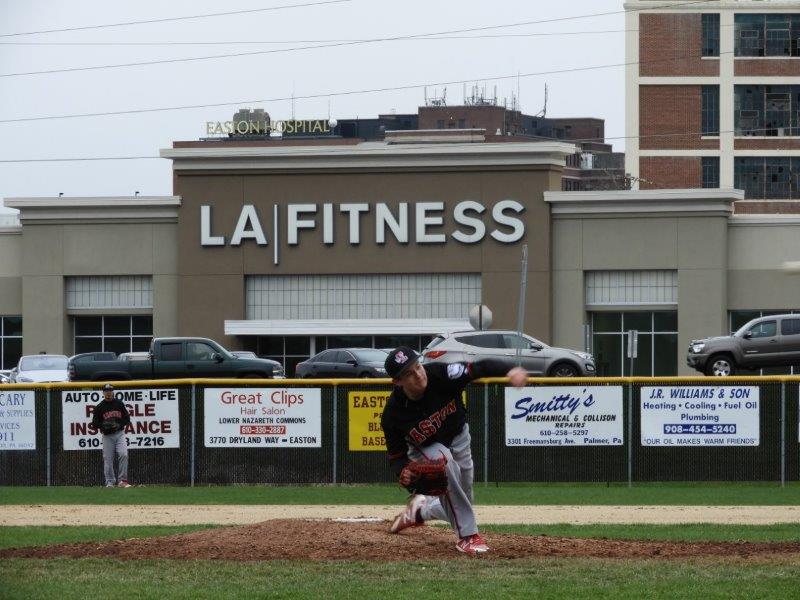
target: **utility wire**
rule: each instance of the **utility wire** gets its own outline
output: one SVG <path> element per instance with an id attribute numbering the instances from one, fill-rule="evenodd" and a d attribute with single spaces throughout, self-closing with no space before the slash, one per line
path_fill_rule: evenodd
<path id="1" fill-rule="evenodd" d="M 409 90 L 422 88 L 473 83 L 477 81 L 498 81 L 519 79 L 539 76 L 598 70 L 639 65 L 655 64 L 695 58 L 700 58 L 700 55 L 691 54 L 678 57 L 588 66 L 500 76 L 494 76 L 435 82 L 412 84 L 355 90 L 256 99 L 252 99 L 202 104 L 127 110 L 16 118 L 10 119 L 0 119 L 0 124 L 37 121 L 57 119 L 80 118 L 150 113 L 205 108 L 299 100 L 339 97 L 355 95 Z M 721 52 L 720 55 L 729 54 L 734 52 Z"/>
<path id="2" fill-rule="evenodd" d="M 310 2 L 299 4 L 285 5 L 253 9 L 184 16 L 153 19 L 86 26 L 80 26 L 64 28 L 23 32 L 0 34 L 0 38 L 63 32 L 81 31 L 117 27 L 178 21 L 255 13 L 281 10 L 291 8 L 298 8 L 351 2 L 353 0 L 326 0 L 317 2 Z"/>
<path id="3" fill-rule="evenodd" d="M 312 44 L 319 44 L 349 42 L 370 42 L 368 38 L 348 39 L 297 40 L 252 40 L 248 41 L 238 40 L 218 41 L 172 42 L 0 42 L 0 46 L 109 46 L 181 46 L 236 45 L 295 44 L 303 43 Z M 415 38 L 398 39 L 397 41 L 459 40 L 517 38 L 603 34 L 629 32 L 639 32 L 637 30 L 613 29 L 615 30 L 594 30 L 559 32 L 548 32 L 508 34 L 487 34 L 467 36 L 430 36 Z"/>
<path id="4" fill-rule="evenodd" d="M 278 10 L 293 8 L 349 2 L 353 0 L 329 0 L 317 2 L 244 10 L 175 17 L 124 22 L 118 23 L 34 31 L 0 34 L 0 38 L 51 33 L 76 31 L 166 22 L 234 15 Z M 556 18 L 529 22 L 530 24 L 556 22 L 603 16 L 648 10 L 653 10 L 711 2 L 717 0 L 695 0 L 686 2 L 675 2 L 668 4 L 656 5 L 619 11 L 613 11 Z M 492 29 L 492 26 L 485 29 Z"/>
<path id="5" fill-rule="evenodd" d="M 540 20 L 518 22 L 499 25 L 485 26 L 409 35 L 376 38 L 360 41 L 352 41 L 270 50 L 253 51 L 195 57 L 147 61 L 57 69 L 0 74 L 0 78 L 99 70 L 191 62 L 272 54 L 326 48 L 358 45 L 401 40 L 405 40 L 452 34 L 477 32 L 546 23 L 601 16 L 667 7 L 706 3 L 714 0 L 696 0 L 692 2 L 685 2 L 620 11 L 614 11 L 566 17 L 562 17 Z"/>
<path id="6" fill-rule="evenodd" d="M 628 136 L 615 136 L 567 139 L 547 137 L 536 137 L 530 136 L 530 141 L 553 142 L 559 142 L 567 144 L 573 144 L 594 142 L 601 143 L 611 140 L 648 139 L 655 138 L 686 137 L 715 137 L 721 134 L 736 134 L 737 130 L 727 130 L 710 134 L 696 131 L 692 132 L 687 131 L 653 134 Z M 155 155 L 139 156 L 87 157 L 61 158 L 2 159 L 0 159 L 0 163 L 58 162 L 81 161 L 128 160 L 158 159 L 162 157 Z M 329 147 L 331 146 L 316 146 L 300 147 L 292 146 L 293 154 L 311 154 L 319 152 L 321 148 Z M 351 147 L 347 146 L 348 153 L 375 152 L 375 148 L 360 148 L 356 146 Z M 430 144 L 409 144 L 403 145 L 403 149 L 419 149 L 430 148 Z M 768 131 L 775 130 L 774 126 L 769 128 L 747 128 L 748 132 Z M 769 136 L 771 140 L 782 140 L 787 138 Z M 682 149 L 661 148 L 660 150 L 673 150 L 680 153 Z M 740 136 L 740 139 L 746 139 L 750 136 Z M 221 142 L 227 139 L 219 137 Z M 281 141 L 277 139 L 268 141 Z M 715 148 L 708 151 L 714 152 Z M 515 136 L 521 138 L 524 136 Z M 642 149 L 646 151 L 650 149 Z"/>

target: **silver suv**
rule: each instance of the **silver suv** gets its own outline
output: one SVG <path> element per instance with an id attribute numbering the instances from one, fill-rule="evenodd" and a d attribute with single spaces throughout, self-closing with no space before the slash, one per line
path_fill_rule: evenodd
<path id="1" fill-rule="evenodd" d="M 687 356 L 687 365 L 710 376 L 727 376 L 735 374 L 737 370 L 754 370 L 769 367 L 800 365 L 800 314 L 784 314 L 761 317 L 751 320 L 732 335 L 695 340 L 691 341 Z"/>
<path id="2" fill-rule="evenodd" d="M 551 347 L 532 337 L 509 330 L 497 330 L 479 331 L 472 330 L 444 333 L 435 337 L 423 351 L 422 363 L 439 363 L 470 362 L 484 358 L 499 359 L 508 364 L 509 368 L 517 365 L 518 349 L 521 365 L 532 376 L 570 377 L 579 376 L 592 376 L 596 375 L 594 359 L 591 355 L 580 351 Z"/>

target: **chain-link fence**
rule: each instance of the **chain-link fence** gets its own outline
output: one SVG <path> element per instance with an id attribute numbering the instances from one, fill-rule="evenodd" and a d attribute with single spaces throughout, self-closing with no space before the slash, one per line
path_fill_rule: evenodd
<path id="1" fill-rule="evenodd" d="M 471 433 L 476 482 L 775 481 L 800 480 L 800 377 L 742 377 L 723 379 L 685 378 L 659 379 L 635 378 L 533 379 L 522 389 L 509 388 L 502 378 L 471 383 L 463 394 Z M 379 417 L 393 386 L 386 380 L 176 380 L 119 383 L 115 392 L 131 412 L 132 422 L 127 431 L 130 478 L 138 483 L 190 485 L 199 484 L 314 484 L 391 482 Z M 0 386 L 0 485 L 97 485 L 102 483 L 101 435 L 88 425 L 101 394 L 98 384 L 64 384 Z"/>

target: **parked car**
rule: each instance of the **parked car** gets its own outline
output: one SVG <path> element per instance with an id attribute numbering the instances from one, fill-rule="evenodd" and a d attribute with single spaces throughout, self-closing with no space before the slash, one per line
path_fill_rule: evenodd
<path id="1" fill-rule="evenodd" d="M 388 353 L 382 350 L 370 348 L 340 348 L 323 351 L 296 366 L 295 377 L 300 378 L 354 378 L 387 377 L 384 365 Z"/>
<path id="2" fill-rule="evenodd" d="M 9 370 L 0 370 L 0 384 L 10 383 L 11 381 L 10 376 L 11 372 L 10 368 Z"/>
<path id="3" fill-rule="evenodd" d="M 17 366 L 11 372 L 10 377 L 11 383 L 28 383 L 57 382 L 68 381 L 68 366 L 69 360 L 67 356 L 56 354 L 36 354 L 21 357 Z"/>
<path id="4" fill-rule="evenodd" d="M 763 368 L 796 365 L 800 365 L 800 314 L 784 314 L 762 317 L 751 320 L 731 335 L 692 340 L 687 353 L 687 365 L 710 376 L 730 376 L 741 370 L 757 370 Z"/>
<path id="5" fill-rule="evenodd" d="M 422 364 L 439 363 L 471 362 L 483 358 L 498 359 L 508 364 L 509 368 L 518 365 L 518 348 L 521 365 L 532 376 L 572 377 L 577 376 L 592 376 L 596 374 L 595 361 L 591 355 L 581 351 L 551 347 L 532 337 L 509 330 L 471 330 L 444 333 L 435 337 L 423 351 Z"/>
<path id="6" fill-rule="evenodd" d="M 283 365 L 280 362 L 269 359 L 261 359 L 273 365 L 273 379 L 278 378 L 285 378 L 285 374 Z M 229 352 L 237 358 L 246 359 L 256 359 L 260 358 L 252 351 L 242 351 L 238 350 Z"/>
<path id="7" fill-rule="evenodd" d="M 73 381 L 98 381 L 142 379 L 166 379 L 191 377 L 218 378 L 271 378 L 273 374 L 274 362 L 261 359 L 246 359 L 236 358 L 215 341 L 204 338 L 175 337 L 177 338 L 155 338 L 152 342 L 150 351 L 143 360 L 116 358 L 112 360 L 72 360 L 69 364 L 69 378 Z"/>

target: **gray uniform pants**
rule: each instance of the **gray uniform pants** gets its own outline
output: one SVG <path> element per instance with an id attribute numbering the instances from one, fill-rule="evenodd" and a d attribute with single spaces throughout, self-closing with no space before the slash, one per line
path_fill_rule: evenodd
<path id="1" fill-rule="evenodd" d="M 443 520 L 449 522 L 458 536 L 463 537 L 477 533 L 478 529 L 472 505 L 473 497 L 473 478 L 474 470 L 471 452 L 471 439 L 468 426 L 465 424 L 461 433 L 455 437 L 449 448 L 437 442 L 421 449 L 429 459 L 439 459 L 443 454 L 447 461 L 448 492 L 443 496 L 426 496 L 426 505 L 419 511 L 424 520 Z M 418 460 L 421 452 L 410 446 L 408 454 L 412 460 Z"/>
<path id="2" fill-rule="evenodd" d="M 103 435 L 103 450 L 104 473 L 106 485 L 110 484 L 115 485 L 120 481 L 127 481 L 128 477 L 128 452 L 124 430 L 109 434 Z M 116 476 L 115 473 L 115 465 L 116 467 Z"/>

